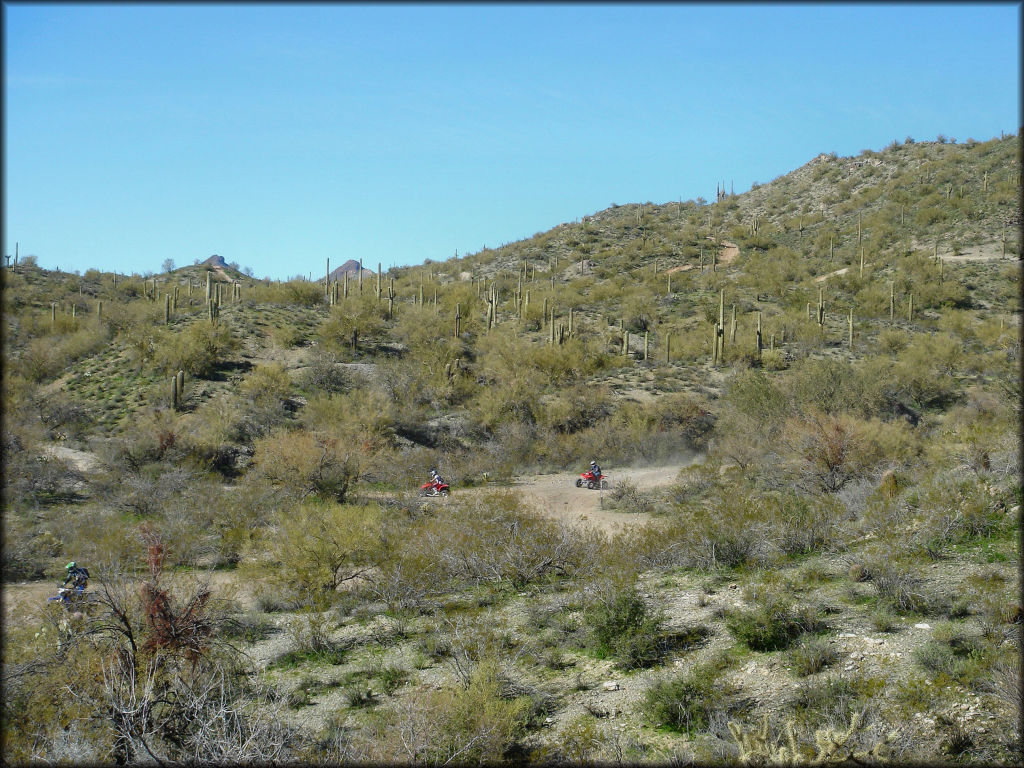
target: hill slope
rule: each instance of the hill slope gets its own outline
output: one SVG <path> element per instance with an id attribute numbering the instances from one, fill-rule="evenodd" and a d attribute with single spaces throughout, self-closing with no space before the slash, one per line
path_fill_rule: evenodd
<path id="1" fill-rule="evenodd" d="M 149 730 L 150 721 L 132 721 L 161 759 L 191 755 L 340 760 L 736 760 L 767 716 L 769 741 L 793 738 L 807 760 L 858 714 L 846 747 L 907 760 L 1010 761 L 1017 753 L 1019 657 L 1020 143 L 1010 137 L 977 144 L 903 143 L 849 158 L 820 155 L 792 173 L 721 200 L 616 205 L 519 242 L 347 283 L 255 280 L 224 265 L 197 265 L 154 277 L 47 272 L 28 262 L 3 272 L 5 497 L 5 719 L 11 754 L 58 756 L 73 737 L 81 755 L 110 754 L 124 721 L 109 719 L 126 691 L 140 701 L 168 689 L 166 727 L 218 722 L 213 703 L 173 687 L 173 680 L 219 681 L 247 738 Z M 98 604 L 76 618 L 41 600 L 71 557 L 91 568 Z M 266 675 L 263 693 L 228 671 L 209 637 L 242 646 Z M 159 677 L 154 687 L 96 674 L 116 652 Z M 605 493 L 575 488 L 568 480 L 595 457 L 613 480 Z M 456 489 L 451 500 L 417 499 L 415 489 L 434 466 Z M 83 706 L 100 726 L 82 736 L 60 729 Z M 191 593 L 189 579 L 205 573 L 228 604 Z M 67 685 L 82 693 L 72 713 L 50 692 Z M 194 644 L 183 644 L 163 631 L 183 617 Z M 56 652 L 39 625 L 61 634 Z"/>

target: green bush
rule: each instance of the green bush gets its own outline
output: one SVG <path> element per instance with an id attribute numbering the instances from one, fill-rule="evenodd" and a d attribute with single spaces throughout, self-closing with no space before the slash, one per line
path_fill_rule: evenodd
<path id="1" fill-rule="evenodd" d="M 659 662 L 667 651 L 667 640 L 664 630 L 664 617 L 649 608 L 634 586 L 619 586 L 608 591 L 602 590 L 584 611 L 584 622 L 588 629 L 591 646 L 599 657 L 613 656 L 624 669 L 631 669 L 649 667 Z"/>
<path id="2" fill-rule="evenodd" d="M 728 688 L 723 683 L 722 677 L 723 671 L 718 664 L 711 663 L 696 667 L 686 675 L 656 681 L 644 694 L 643 707 L 645 713 L 654 724 L 679 732 L 693 734 L 706 730 L 716 715 L 727 711 Z"/>
<path id="3" fill-rule="evenodd" d="M 182 369 L 187 375 L 202 378 L 208 378 L 224 360 L 227 354 L 237 346 L 228 323 L 222 321 L 215 325 L 205 321 L 196 321 L 183 331 L 162 331 L 154 333 L 152 340 L 152 358 L 154 366 L 165 375 L 172 375 Z"/>
<path id="4" fill-rule="evenodd" d="M 815 611 L 811 609 L 795 610 L 790 604 L 776 597 L 769 597 L 763 604 L 749 610 L 733 610 L 726 615 L 726 626 L 735 637 L 754 651 L 770 651 L 783 649 L 789 646 L 792 641 L 806 632 L 814 632 L 822 629 L 822 624 Z"/>

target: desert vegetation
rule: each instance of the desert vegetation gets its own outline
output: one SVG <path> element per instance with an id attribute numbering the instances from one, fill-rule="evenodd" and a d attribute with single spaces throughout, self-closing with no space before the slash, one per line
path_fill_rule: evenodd
<path id="1" fill-rule="evenodd" d="M 788 175 L 720 200 L 617 205 L 525 240 L 446 261 L 331 279 L 257 280 L 232 268 L 194 265 L 151 276 L 46 271 L 29 259 L 3 269 L 4 755 L 8 762 L 382 762 L 892 761 L 1020 762 L 1020 142 L 1011 137 L 959 144 L 907 140 L 853 157 L 820 156 Z M 564 475 L 564 488 L 602 513 L 583 520 L 525 490 L 524 477 Z M 88 598 L 67 608 L 49 602 L 70 559 L 93 574 Z M 595 457 L 613 479 L 606 492 L 572 488 L 572 479 Z M 422 499 L 415 492 L 433 466 L 453 485 L 450 499 Z M 667 467 L 668 483 L 638 483 L 629 471 Z"/>

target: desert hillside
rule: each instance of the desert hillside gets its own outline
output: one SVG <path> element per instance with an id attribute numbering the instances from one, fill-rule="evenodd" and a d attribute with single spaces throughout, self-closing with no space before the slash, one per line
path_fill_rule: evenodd
<path id="1" fill-rule="evenodd" d="M 449 260 L 384 271 L 358 253 L 319 262 L 290 253 L 280 271 L 311 273 L 314 279 L 260 280 L 217 257 L 165 273 L 49 272 L 28 256 L 3 268 L 4 358 L 4 752 L 12 761 L 183 760 L 366 762 L 893 760 L 899 762 L 1012 763 L 1020 759 L 1021 145 L 1017 135 L 981 142 L 899 142 L 852 157 L 818 154 L 797 170 L 734 195 L 719 181 L 715 199 L 618 204 L 521 240 Z M 90 586 L 68 606 L 51 601 L 71 559 L 90 569 Z M 603 490 L 574 483 L 593 459 L 608 476 Z M 451 496 L 420 496 L 432 467 L 451 485 Z"/>

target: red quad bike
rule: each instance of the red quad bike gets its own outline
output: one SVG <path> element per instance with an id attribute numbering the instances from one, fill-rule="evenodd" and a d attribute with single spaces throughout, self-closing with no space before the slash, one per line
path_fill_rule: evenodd
<path id="1" fill-rule="evenodd" d="M 581 473 L 581 477 L 576 479 L 575 484 L 577 488 L 585 486 L 592 490 L 602 488 L 606 488 L 608 479 L 606 475 L 602 475 L 598 477 L 588 470 L 587 472 Z"/>
<path id="2" fill-rule="evenodd" d="M 449 485 L 446 483 L 431 482 L 423 483 L 420 489 L 420 496 L 429 496 L 433 497 L 438 496 L 443 496 L 447 497 L 449 494 Z"/>

